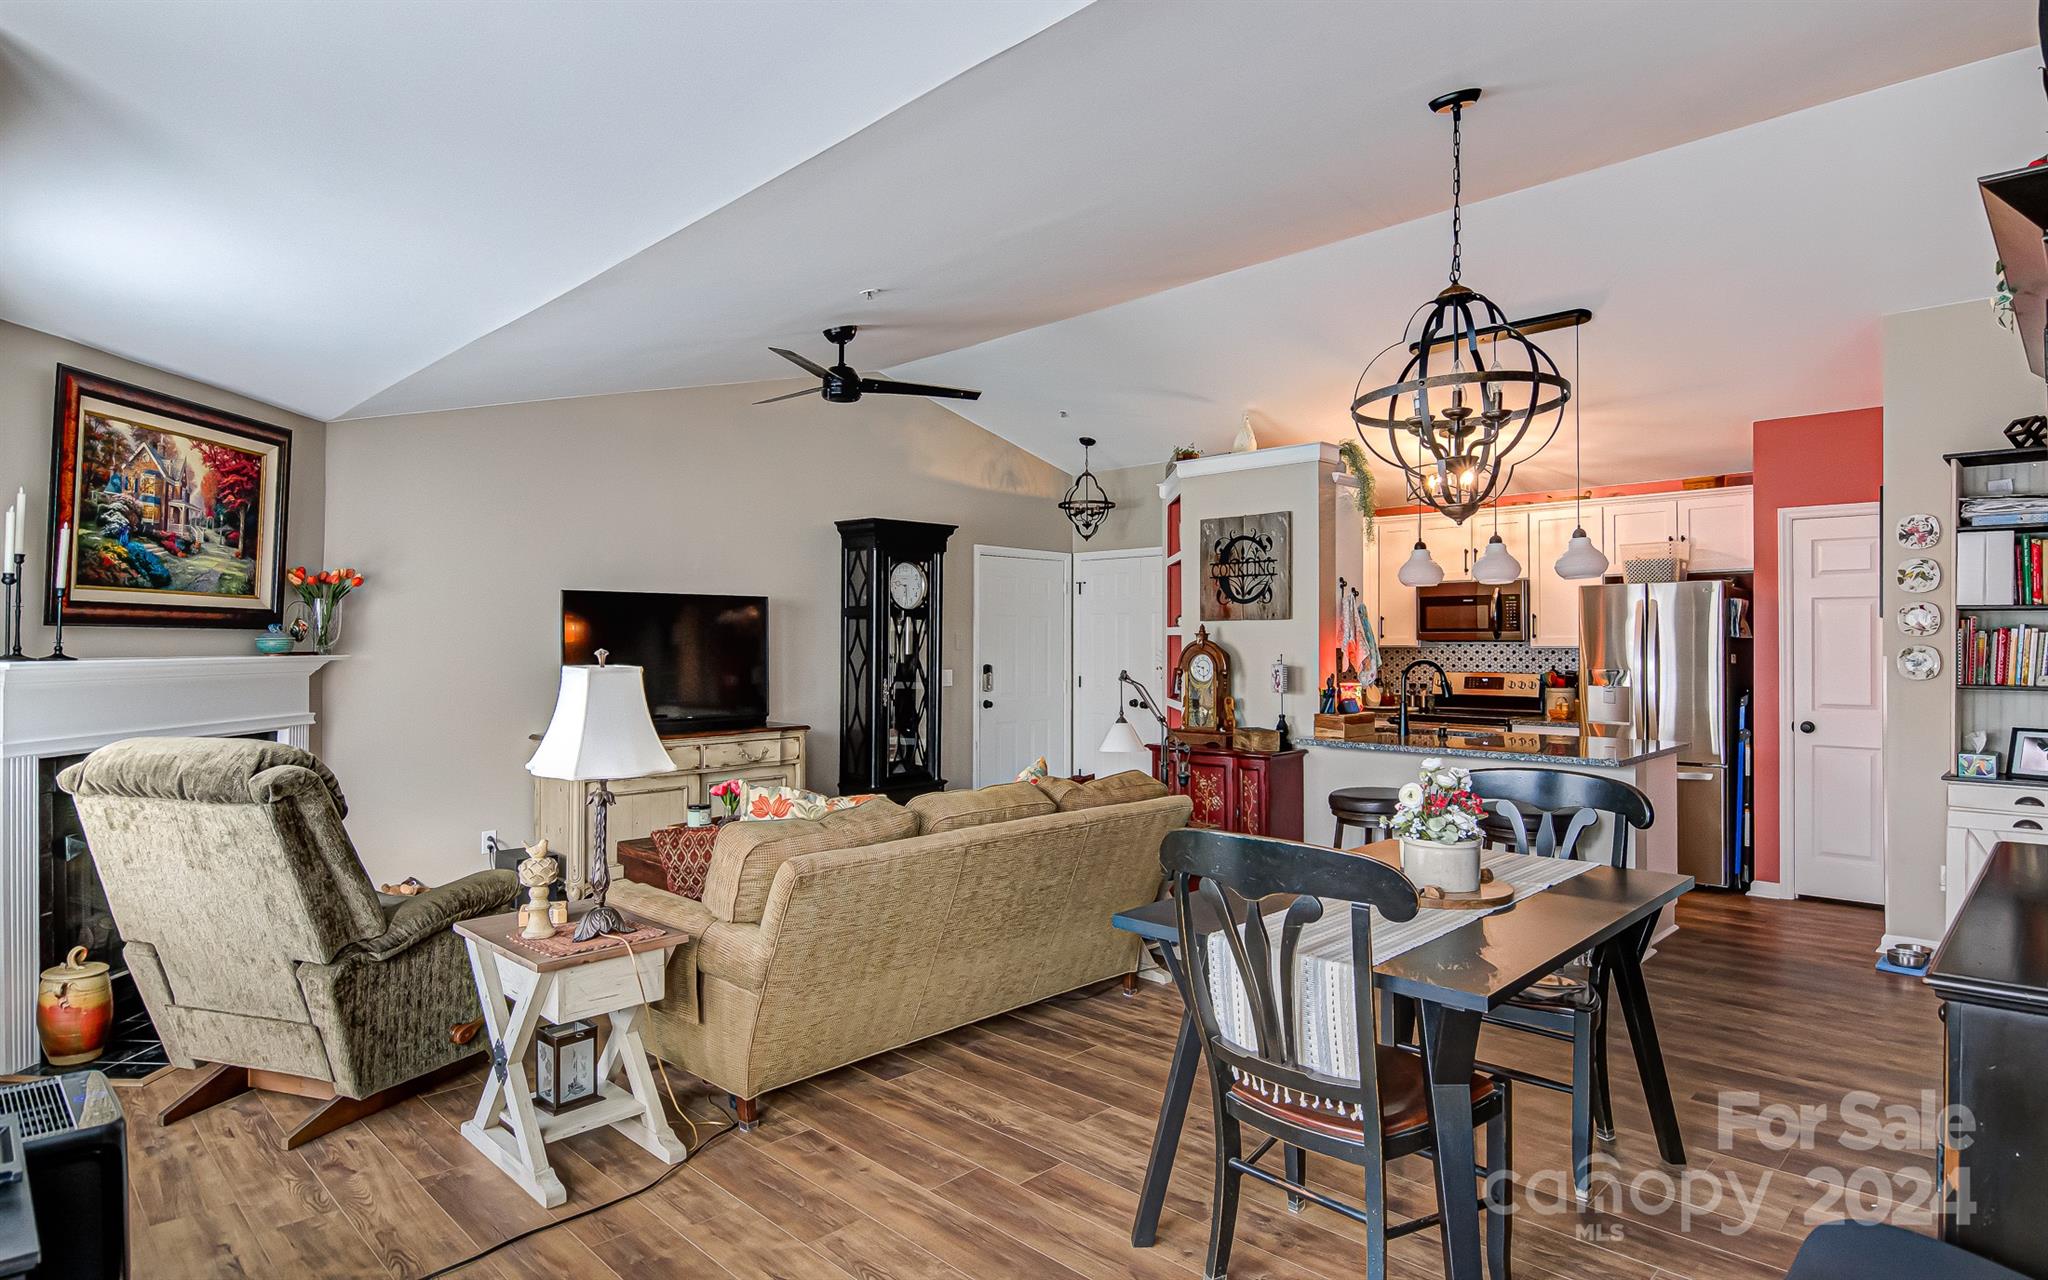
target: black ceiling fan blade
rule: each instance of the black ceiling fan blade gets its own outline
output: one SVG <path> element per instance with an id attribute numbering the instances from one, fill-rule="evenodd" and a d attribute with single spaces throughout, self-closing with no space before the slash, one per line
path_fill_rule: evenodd
<path id="1" fill-rule="evenodd" d="M 797 365 L 822 381 L 829 379 L 830 374 L 828 370 L 805 357 L 792 351 L 777 347 L 770 347 L 772 352 Z"/>
<path id="2" fill-rule="evenodd" d="M 754 402 L 755 405 L 762 405 L 805 396 L 813 396 L 821 394 L 822 388 L 806 388 L 798 391 Z"/>
<path id="3" fill-rule="evenodd" d="M 972 390 L 865 377 L 860 380 L 859 388 L 863 393 L 911 395 L 969 400 L 978 400 L 982 394 L 977 390 Z"/>

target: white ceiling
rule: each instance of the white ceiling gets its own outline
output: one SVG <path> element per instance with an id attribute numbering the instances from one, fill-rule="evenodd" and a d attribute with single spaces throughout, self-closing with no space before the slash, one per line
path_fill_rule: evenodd
<path id="1" fill-rule="evenodd" d="M 1081 429 L 1103 439 L 1098 466 L 1155 461 L 1177 440 L 1223 447 L 1250 406 L 1272 439 L 1335 438 L 1358 366 L 1441 281 L 1447 128 L 1421 102 L 1465 82 L 1486 87 L 1467 139 L 1468 279 L 1518 313 L 1587 304 L 1587 422 L 1617 479 L 1746 465 L 1750 418 L 1876 401 L 1876 316 L 1986 291 L 1989 245 L 1969 178 L 2031 157 L 2041 104 L 2032 53 L 1850 98 L 2030 44 L 2034 7 L 2025 0 L 1845 0 L 1677 5 L 1586 0 L 1476 0 L 1462 5 L 1150 2 L 636 4 L 163 2 L 59 5 L 0 1 L 0 315 L 327 419 L 783 376 L 770 342 L 823 355 L 826 323 L 861 322 L 855 365 L 986 389 L 968 416 L 1065 466 Z"/>
<path id="2" fill-rule="evenodd" d="M 1464 279 L 1519 317 L 1584 305 L 1596 318 L 1581 331 L 1585 480 L 1596 485 L 1749 469 L 1754 420 L 1881 404 L 1881 315 L 1989 295 L 1995 258 L 1975 177 L 2019 166 L 2043 153 L 2040 56 L 2028 50 L 1895 86 L 1466 207 Z M 898 372 L 930 382 L 974 381 L 985 398 L 955 410 L 1069 469 L 1078 466 L 1077 434 L 1095 435 L 1098 467 L 1162 461 L 1176 442 L 1227 450 L 1247 409 L 1263 444 L 1353 438 L 1347 411 L 1363 367 L 1445 282 L 1449 218 L 1440 214 L 902 367 Z M 1571 486 L 1570 419 L 1557 446 L 1516 472 L 1515 492 Z M 1467 126 L 1467 165 L 1490 165 L 1485 101 Z M 1559 330 L 1536 339 L 1572 377 L 1572 332 Z"/>

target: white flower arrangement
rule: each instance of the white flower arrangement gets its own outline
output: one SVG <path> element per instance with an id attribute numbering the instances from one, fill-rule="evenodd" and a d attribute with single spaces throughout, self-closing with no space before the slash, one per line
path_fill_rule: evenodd
<path id="1" fill-rule="evenodd" d="M 1418 781 L 1404 785 L 1399 791 L 1391 828 L 1402 839 L 1448 844 L 1460 843 L 1480 838 L 1483 803 L 1470 789 L 1470 771 L 1446 764 L 1438 758 L 1427 758 L 1422 762 Z"/>

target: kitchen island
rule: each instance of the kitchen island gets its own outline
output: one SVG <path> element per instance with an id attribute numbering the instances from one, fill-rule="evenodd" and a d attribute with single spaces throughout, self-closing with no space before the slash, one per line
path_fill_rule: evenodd
<path id="1" fill-rule="evenodd" d="M 1630 738 L 1596 725 L 1585 736 L 1484 731 L 1412 732 L 1405 738 L 1390 730 L 1372 738 L 1356 740 L 1302 738 L 1298 744 L 1308 749 L 1304 763 L 1304 832 L 1311 843 L 1328 843 L 1334 826 L 1328 803 L 1329 792 L 1347 786 L 1397 786 L 1416 780 L 1423 758 L 1435 758 L 1472 771 L 1490 768 L 1540 768 L 1613 777 L 1629 782 L 1649 798 L 1655 818 L 1650 829 L 1634 834 L 1630 866 L 1665 872 L 1677 871 L 1677 786 L 1679 742 Z M 1602 852 L 1609 848 L 1611 820 L 1603 816 L 1598 826 L 1581 839 L 1581 848 Z M 1662 937 L 1674 928 L 1668 911 L 1655 936 Z"/>

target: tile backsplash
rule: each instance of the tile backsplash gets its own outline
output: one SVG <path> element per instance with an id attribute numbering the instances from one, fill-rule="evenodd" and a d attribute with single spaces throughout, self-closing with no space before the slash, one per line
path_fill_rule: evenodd
<path id="1" fill-rule="evenodd" d="M 1420 647 L 1387 647 L 1382 650 L 1382 686 L 1393 688 L 1409 663 L 1421 658 L 1431 659 L 1450 671 L 1476 671 L 1543 674 L 1554 668 L 1569 675 L 1576 672 L 1581 654 L 1577 648 L 1538 647 L 1512 642 L 1474 642 L 1470 643 L 1435 643 Z"/>

